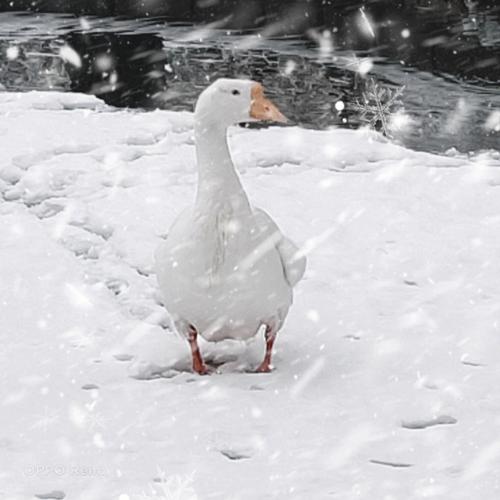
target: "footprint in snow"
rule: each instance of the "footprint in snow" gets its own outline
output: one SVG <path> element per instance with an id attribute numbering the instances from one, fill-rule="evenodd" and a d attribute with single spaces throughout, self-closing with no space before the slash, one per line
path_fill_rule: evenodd
<path id="1" fill-rule="evenodd" d="M 424 420 L 420 420 L 402 421 L 401 426 L 404 428 L 414 430 L 425 429 L 429 427 L 440 425 L 450 425 L 455 424 L 459 421 L 457 419 L 451 416 L 446 415 L 442 415 L 430 419 Z"/>
<path id="2" fill-rule="evenodd" d="M 58 490 L 54 490 L 54 491 L 46 493 L 40 494 L 35 494 L 35 497 L 44 500 L 63 500 L 66 496 L 66 494 L 62 491 Z"/>
<path id="3" fill-rule="evenodd" d="M 105 240 L 107 240 L 113 235 L 114 229 L 105 222 L 100 220 L 96 218 L 91 218 L 85 215 L 86 216 L 80 216 L 74 217 L 72 216 L 68 222 L 70 225 L 81 229 L 86 232 L 91 234 L 92 236 L 96 236 Z M 66 207 L 60 207 L 63 209 Z"/>
<path id="4" fill-rule="evenodd" d="M 220 449 L 217 451 L 230 460 L 234 461 L 238 460 L 247 459 L 251 458 L 251 454 L 247 453 L 249 452 L 240 451 L 232 449 Z"/>
<path id="5" fill-rule="evenodd" d="M 222 353 L 210 352 L 205 355 L 205 360 L 206 364 L 210 365 L 216 369 L 226 364 L 234 362 L 238 360 L 238 356 L 226 353 Z"/>
<path id="6" fill-rule="evenodd" d="M 126 163 L 135 161 L 141 158 L 145 155 L 145 151 L 139 148 L 134 149 L 114 148 L 114 150 L 103 152 L 97 152 L 92 154 L 93 158 L 98 162 L 107 164 L 114 165 L 119 162 L 126 162 Z"/>
<path id="7" fill-rule="evenodd" d="M 134 269 L 140 276 L 147 277 L 151 276 L 153 273 L 154 272 L 150 269 L 145 268 L 141 268 L 133 266 Z"/>
<path id="8" fill-rule="evenodd" d="M 142 361 L 134 363 L 129 367 L 129 376 L 137 380 L 155 380 L 161 378 L 173 378 L 183 373 L 176 367 L 171 367 L 159 366 L 153 363 Z"/>
<path id="9" fill-rule="evenodd" d="M 383 460 L 371 459 L 369 462 L 373 464 L 391 467 L 396 468 L 409 468 L 413 466 L 413 464 L 406 463 L 400 462 L 387 461 Z"/>
<path id="10" fill-rule="evenodd" d="M 53 153 L 50 151 L 40 151 L 33 153 L 25 154 L 13 157 L 12 160 L 12 164 L 21 169 L 26 170 L 30 167 L 34 165 L 45 161 L 53 157 Z"/>
<path id="11" fill-rule="evenodd" d="M 484 367 L 485 365 L 479 362 L 473 361 L 469 359 L 468 359 L 467 355 L 466 355 L 462 357 L 461 362 L 464 365 L 474 367 Z"/>
<path id="12" fill-rule="evenodd" d="M 82 154 L 89 153 L 94 150 L 97 146 L 90 144 L 80 144 L 75 143 L 71 144 L 67 144 L 61 145 L 57 147 L 52 150 L 52 155 L 57 156 L 67 154 Z"/>
<path id="13" fill-rule="evenodd" d="M 65 209 L 64 205 L 50 201 L 51 200 L 44 200 L 39 204 L 34 206 L 31 211 L 34 215 L 40 219 L 44 219 L 52 217 L 63 211 Z"/>
<path id="14" fill-rule="evenodd" d="M 18 200 L 22 197 L 23 191 L 17 184 L 16 186 L 4 192 L 3 197 L 5 201 L 14 201 Z"/>
<path id="15" fill-rule="evenodd" d="M 67 154 L 82 154 L 89 153 L 95 149 L 95 145 L 83 144 L 68 144 L 66 145 L 61 145 L 51 150 L 43 150 L 32 153 L 15 156 L 12 160 L 12 164 L 24 170 L 26 170 L 37 164 L 42 163 L 55 157 Z"/>
<path id="16" fill-rule="evenodd" d="M 467 366 L 477 367 L 481 367 L 486 366 L 483 364 L 470 361 L 462 361 L 462 365 L 463 364 Z"/>
<path id="17" fill-rule="evenodd" d="M 404 280 L 404 284 L 405 284 L 409 286 L 413 286 L 417 287 L 419 286 L 417 282 L 416 281 L 408 280 Z"/>
<path id="18" fill-rule="evenodd" d="M 0 179 L 3 179 L 6 183 L 11 184 L 15 184 L 21 180 L 22 176 L 22 172 L 19 168 L 14 165 L 8 165 L 0 169 Z"/>
<path id="19" fill-rule="evenodd" d="M 105 283 L 106 287 L 116 295 L 118 295 L 124 292 L 130 287 L 129 283 L 125 280 L 118 278 L 110 278 L 105 281 Z"/>
<path id="20" fill-rule="evenodd" d="M 80 388 L 83 390 L 87 390 L 85 391 L 91 390 L 95 390 L 99 389 L 99 386 L 95 384 L 85 384 Z"/>
<path id="21" fill-rule="evenodd" d="M 343 336 L 343 338 L 354 341 L 357 341 L 361 339 L 361 336 L 360 336 L 356 334 L 347 334 Z"/>
<path id="22" fill-rule="evenodd" d="M 153 133 L 146 131 L 141 132 L 143 133 L 138 133 L 135 135 L 127 137 L 124 142 L 125 144 L 133 146 L 145 146 L 152 145 L 158 142 L 157 137 Z"/>
<path id="23" fill-rule="evenodd" d="M 60 241 L 66 249 L 73 253 L 77 257 L 81 257 L 85 259 L 98 259 L 102 248 L 101 242 L 84 234 L 79 234 L 72 231 L 67 227 L 65 232 L 70 234 L 61 235 Z"/>
<path id="24" fill-rule="evenodd" d="M 113 235 L 114 229 L 106 223 L 96 220 L 88 220 L 82 224 L 81 223 L 81 227 L 88 232 L 92 233 L 99 236 L 105 240 L 109 240 L 109 238 Z M 78 225 L 78 223 L 74 221 L 73 225 Z"/>
<path id="25" fill-rule="evenodd" d="M 115 354 L 114 357 L 117 360 L 121 362 L 124 362 L 129 361 L 133 359 L 133 356 L 129 354 L 124 353 L 122 354 Z"/>

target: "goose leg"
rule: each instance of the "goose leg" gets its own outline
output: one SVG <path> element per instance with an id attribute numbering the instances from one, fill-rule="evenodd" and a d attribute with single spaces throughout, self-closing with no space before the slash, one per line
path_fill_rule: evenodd
<path id="1" fill-rule="evenodd" d="M 278 331 L 268 325 L 266 325 L 265 335 L 266 345 L 266 350 L 264 359 L 256 371 L 258 373 L 269 373 L 271 370 L 271 365 L 272 351 L 275 340 Z"/>
<path id="2" fill-rule="evenodd" d="M 193 370 L 197 373 L 201 375 L 205 375 L 209 373 L 208 369 L 204 363 L 197 341 L 198 331 L 191 325 L 189 325 L 188 334 L 188 341 L 190 346 L 192 357 L 192 364 Z"/>

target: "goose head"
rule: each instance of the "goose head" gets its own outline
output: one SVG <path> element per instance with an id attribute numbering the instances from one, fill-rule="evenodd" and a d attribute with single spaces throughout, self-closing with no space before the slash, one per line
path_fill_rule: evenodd
<path id="1" fill-rule="evenodd" d="M 271 101 L 264 96 L 264 90 L 261 84 L 252 80 L 230 79 L 221 78 L 215 81 L 200 94 L 195 109 L 195 120 L 209 126 L 217 124 L 225 128 L 241 123 L 260 121 L 286 123 L 287 119 Z"/>

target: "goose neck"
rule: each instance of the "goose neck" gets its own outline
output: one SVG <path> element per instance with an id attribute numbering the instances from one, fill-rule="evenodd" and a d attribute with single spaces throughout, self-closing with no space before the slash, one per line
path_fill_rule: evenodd
<path id="1" fill-rule="evenodd" d="M 197 203 L 215 205 L 221 200 L 225 202 L 233 199 L 240 205 L 243 199 L 246 205 L 248 202 L 241 183 L 232 161 L 227 141 L 227 128 L 219 124 L 197 120 L 195 124 L 195 132 L 196 152 L 198 168 L 198 186 Z"/>

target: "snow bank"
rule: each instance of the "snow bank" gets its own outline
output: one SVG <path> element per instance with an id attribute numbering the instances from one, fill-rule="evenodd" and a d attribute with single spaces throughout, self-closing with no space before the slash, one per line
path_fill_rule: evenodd
<path id="1" fill-rule="evenodd" d="M 433 155 L 409 151 L 366 131 L 334 130 L 323 132 L 290 128 L 230 131 L 231 148 L 252 202 L 273 214 L 281 228 L 308 251 L 309 267 L 284 330 L 277 341 L 276 371 L 266 376 L 246 373 L 263 355 L 262 338 L 248 346 L 232 343 L 201 345 L 208 358 L 220 365 L 219 374 L 204 378 L 190 374 L 188 348 L 170 329 L 152 273 L 152 252 L 177 214 L 193 199 L 196 177 L 191 114 L 160 111 L 148 113 L 112 109 L 93 97 L 54 93 L 0 94 L 0 327 L 2 374 L 0 382 L 0 497 L 11 500 L 43 495 L 76 499 L 195 498 L 199 499 L 412 498 L 497 499 L 500 476 L 500 401 L 496 388 L 500 379 L 500 259 L 500 154 L 489 151 L 475 157 Z"/>

